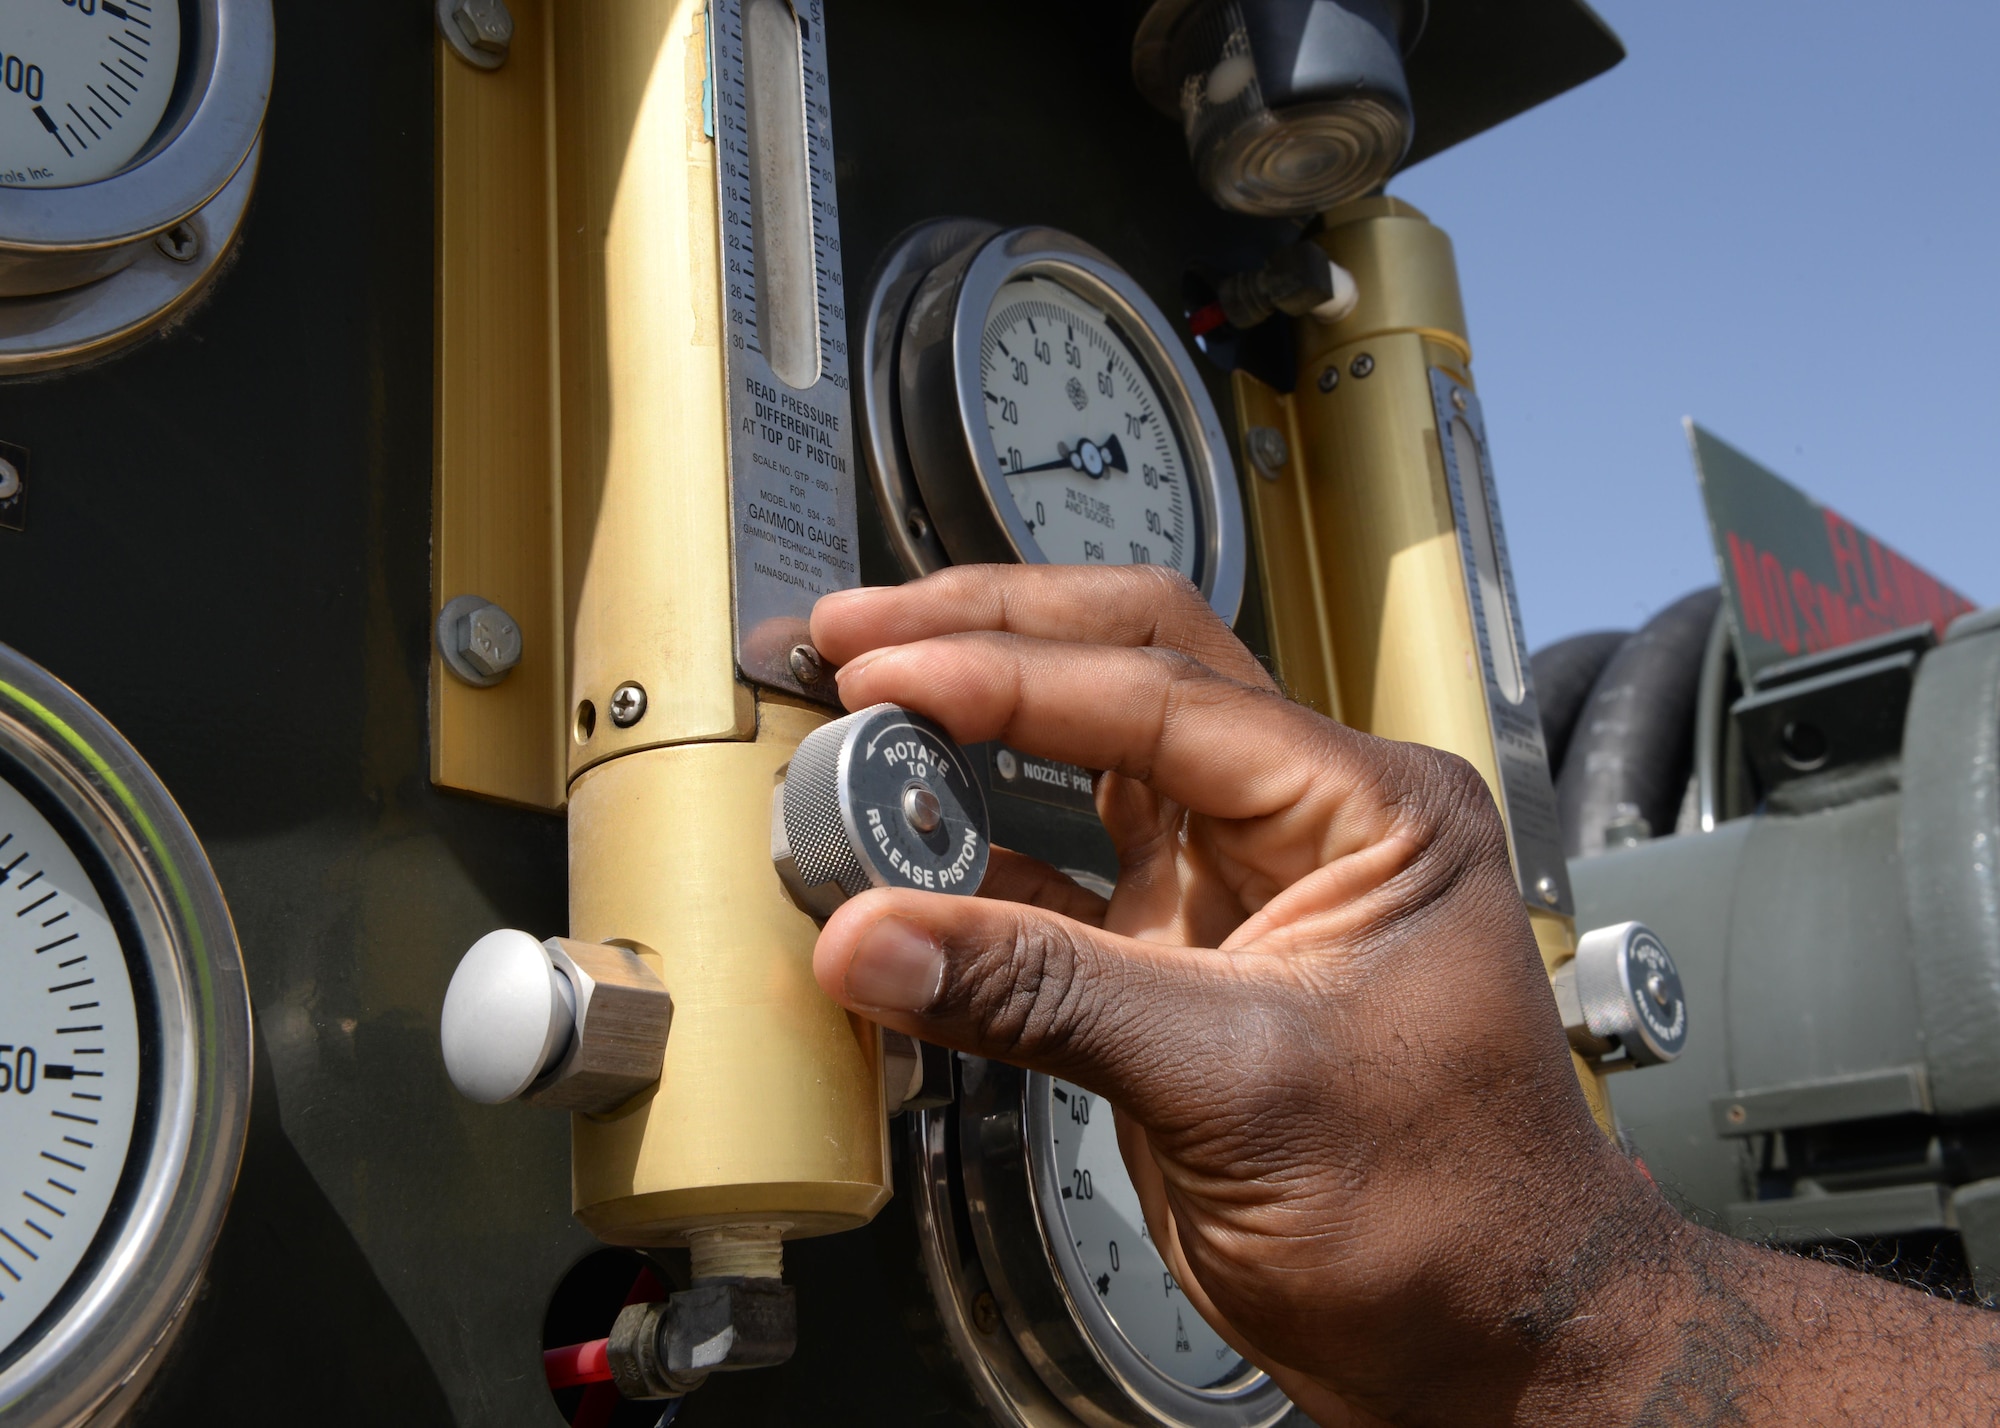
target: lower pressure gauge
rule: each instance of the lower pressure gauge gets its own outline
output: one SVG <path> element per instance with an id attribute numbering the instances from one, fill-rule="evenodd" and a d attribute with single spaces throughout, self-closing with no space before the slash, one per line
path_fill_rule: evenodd
<path id="1" fill-rule="evenodd" d="M 222 897 L 197 841 L 169 797 L 131 748 L 70 690 L 0 645 L 0 1204 L 0 1416 L 29 1428 L 67 1427 L 136 1397 L 198 1283 L 230 1197 L 245 1135 L 250 1091 L 250 1016 L 240 957 Z"/>
<path id="2" fill-rule="evenodd" d="M 923 1111 L 912 1126 L 916 1161 L 914 1209 L 923 1237 L 927 1272 L 955 1349 L 997 1421 L 1029 1428 L 1128 1423 L 1136 1428 L 1269 1428 L 1295 1413 L 1277 1386 L 1227 1344 L 1191 1305 L 1153 1243 L 1117 1145 L 1111 1108 L 1078 1086 L 995 1062 L 960 1058 L 960 1101 L 952 1108 Z"/>
<path id="3" fill-rule="evenodd" d="M 1005 561 L 1166 566 L 1190 578 L 1227 620 L 1237 615 L 1244 580 L 1245 538 L 1241 504 L 1219 419 L 1186 352 L 1162 311 L 1128 274 L 1081 240 L 1047 228 L 1000 229 L 967 220 L 942 220 L 904 234 L 877 271 L 864 336 L 866 442 L 871 468 L 893 543 L 913 575 L 954 563 Z"/>
<path id="4" fill-rule="evenodd" d="M 202 289 L 231 245 L 247 206 L 273 69 L 274 31 L 270 0 L 11 0 L 0 8 L 0 374 L 41 369 L 88 358 L 155 328 Z"/>

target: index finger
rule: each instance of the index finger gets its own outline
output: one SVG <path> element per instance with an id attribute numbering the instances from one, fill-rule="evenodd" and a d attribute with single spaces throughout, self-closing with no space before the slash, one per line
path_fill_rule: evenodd
<path id="1" fill-rule="evenodd" d="M 834 664 L 843 664 L 873 649 L 957 633 L 1000 632 L 1059 642 L 1167 649 L 1187 656 L 1229 678 L 1258 688 L 1277 689 L 1273 678 L 1185 578 L 1160 566 L 989 565 L 952 567 L 903 585 L 836 592 L 820 599 L 811 617 L 814 646 Z"/>

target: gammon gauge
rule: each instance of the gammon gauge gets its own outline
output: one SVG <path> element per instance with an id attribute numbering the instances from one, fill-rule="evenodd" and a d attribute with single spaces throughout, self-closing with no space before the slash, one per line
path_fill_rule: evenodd
<path id="1" fill-rule="evenodd" d="M 157 327 L 201 291 L 232 244 L 248 203 L 275 57 L 271 0 L 12 0 L 0 8 L 0 374 L 43 369 L 95 356 Z"/>
<path id="2" fill-rule="evenodd" d="M 1234 620 L 1241 599 L 1245 562 L 1243 511 L 1220 422 L 1184 348 L 1161 310 L 1129 275 L 1088 244 L 1051 228 L 1000 229 L 970 220 L 940 220 L 906 232 L 878 267 L 863 333 L 865 439 L 871 470 L 894 545 L 912 575 L 953 563 L 1009 561 L 1170 567 L 1191 579 L 1224 618 Z"/>
<path id="3" fill-rule="evenodd" d="M 194 1291 L 224 1216 L 242 1150 L 250 1095 L 250 1016 L 240 957 L 220 890 L 196 840 L 168 795 L 130 747 L 75 694 L 11 650 L 0 645 L 0 1419 L 34 1428 L 109 1420 L 142 1388 Z"/>

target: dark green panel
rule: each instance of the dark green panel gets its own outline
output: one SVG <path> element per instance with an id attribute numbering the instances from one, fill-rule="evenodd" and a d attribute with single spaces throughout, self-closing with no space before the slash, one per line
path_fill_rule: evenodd
<path id="1" fill-rule="evenodd" d="M 560 932 L 566 923 L 563 822 L 433 791 L 427 783 L 432 382 L 433 20 L 423 0 L 277 1 L 280 60 L 259 188 L 238 253 L 208 300 L 166 336 L 91 369 L 0 385 L 0 439 L 33 452 L 27 530 L 0 530 L 0 636 L 69 681 L 125 731 L 181 801 L 217 866 L 242 936 L 258 1023 L 258 1107 L 238 1195 L 204 1295 L 140 1418 L 146 1423 L 542 1425 L 560 1421 L 539 1379 L 542 1313 L 559 1278 L 595 1244 L 569 1218 L 566 1122 L 528 1106 L 474 1107 L 449 1089 L 436 1046 L 436 1013 L 458 955 L 493 926 Z M 1128 265 L 1171 313 L 1191 259 L 1255 253 L 1274 230 L 1218 213 L 1195 192 L 1175 126 L 1149 110 L 1129 86 L 1126 24 L 1099 8 L 1036 0 L 1006 7 L 841 1 L 829 15 L 850 313 L 876 252 L 908 222 L 947 212 L 1068 227 Z M 907 1217 L 899 1201 L 868 1231 L 798 1246 L 788 1257 L 801 1302 L 801 1351 L 787 1368 L 715 1381 L 690 1400 L 682 1424 L 912 1424 L 963 1421 L 933 1338 Z M 1083 820 L 1023 803 L 1001 817 L 1003 837 L 1063 861 L 1104 867 L 1102 835 Z M 895 578 L 873 524 L 866 577 Z"/>

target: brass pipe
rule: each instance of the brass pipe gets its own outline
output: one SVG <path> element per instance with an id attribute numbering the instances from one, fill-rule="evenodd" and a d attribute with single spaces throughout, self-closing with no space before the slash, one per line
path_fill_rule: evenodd
<path id="1" fill-rule="evenodd" d="M 770 805 L 776 773 L 827 710 L 752 692 L 734 668 L 715 143 L 704 130 L 708 14 L 700 0 L 568 0 L 553 7 L 552 109 L 565 592 L 571 633 L 568 710 L 571 936 L 642 948 L 674 997 L 675 1013 L 660 1084 L 614 1114 L 573 1119 L 573 1200 L 579 1220 L 605 1240 L 622 1244 L 758 1244 L 865 1224 L 890 1193 L 878 1030 L 827 1000 L 810 973 L 816 925 L 788 899 L 769 858 Z M 641 717 L 615 720 L 635 707 L 621 685 L 644 690 Z"/>
<path id="2" fill-rule="evenodd" d="M 1239 422 L 1277 426 L 1287 437 L 1291 458 L 1284 469 L 1252 480 L 1251 499 L 1280 675 L 1296 694 L 1357 728 L 1458 753 L 1477 768 L 1507 812 L 1484 671 L 1431 384 L 1433 368 L 1471 389 L 1471 352 L 1450 238 L 1410 204 L 1378 195 L 1329 211 L 1316 241 L 1355 278 L 1361 298 L 1353 313 L 1329 326 L 1309 317 L 1296 320 L 1299 383 L 1290 397 L 1237 374 Z M 1552 972 L 1575 953 L 1574 919 L 1532 903 L 1529 912 L 1545 965 Z M 1576 1057 L 1577 1073 L 1601 1126 L 1611 1125 L 1599 1077 Z"/>

